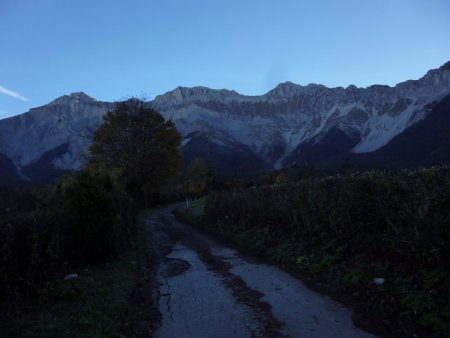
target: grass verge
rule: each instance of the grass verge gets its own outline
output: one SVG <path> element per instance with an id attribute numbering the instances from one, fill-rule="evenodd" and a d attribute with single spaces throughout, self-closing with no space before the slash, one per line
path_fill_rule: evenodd
<path id="1" fill-rule="evenodd" d="M 198 226 L 202 224 L 202 222 L 205 213 L 206 197 L 204 197 L 197 200 L 193 201 L 189 207 L 184 206 L 174 211 L 183 219 L 190 224 Z"/>
<path id="2" fill-rule="evenodd" d="M 33 302 L 27 305 L 27 310 L 19 314 L 0 331 L 4 337 L 117 337 L 125 333 L 127 337 L 139 336 L 136 332 L 146 332 L 150 336 L 151 317 L 141 305 L 151 302 L 148 291 L 148 257 L 143 226 L 146 214 L 141 214 L 135 236 L 119 259 L 99 265 L 86 267 L 79 267 L 70 272 L 75 272 L 80 276 L 76 279 L 67 281 L 62 280 L 54 281 L 44 289 L 39 291 L 38 296 L 33 298 Z M 135 326 L 144 323 L 146 327 L 135 328 Z"/>
<path id="3" fill-rule="evenodd" d="M 277 233 L 262 220 L 260 226 L 249 227 L 226 218 L 212 221 L 207 214 L 210 203 L 206 198 L 192 203 L 189 208 L 183 207 L 177 210 L 177 215 L 189 223 L 229 241 L 244 249 L 264 257 L 270 261 L 294 273 L 307 283 L 357 310 L 357 314 L 354 318 L 357 324 L 383 337 L 413 336 L 424 337 L 450 337 L 450 324 L 444 320 L 449 316 L 448 309 L 448 280 L 445 274 L 440 271 L 438 266 L 430 265 L 427 270 L 423 269 L 414 274 L 407 270 L 394 269 L 389 265 L 395 263 L 387 257 L 384 261 L 377 260 L 369 261 L 365 247 L 359 247 L 359 241 L 348 242 L 348 248 L 354 255 L 358 253 L 366 260 L 365 265 L 360 265 L 360 260 L 345 254 L 345 249 L 323 235 L 298 240 L 289 235 L 289 231 Z M 374 284 L 374 277 L 386 277 L 386 282 L 381 285 Z M 230 207 L 231 196 L 221 195 L 221 201 Z M 236 208 L 243 208 L 241 203 L 233 202 Z M 254 211 L 247 209 L 241 213 Z M 309 246 L 304 243 L 311 240 Z M 444 294 L 444 299 L 438 296 Z"/>

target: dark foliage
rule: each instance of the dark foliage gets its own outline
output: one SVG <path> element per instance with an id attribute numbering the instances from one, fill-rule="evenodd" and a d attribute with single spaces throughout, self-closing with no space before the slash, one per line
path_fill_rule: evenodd
<path id="1" fill-rule="evenodd" d="M 399 317 L 429 327 L 441 334 L 450 333 L 450 291 L 448 287 L 450 260 L 450 168 L 443 167 L 416 171 L 403 171 L 394 173 L 375 171 L 301 180 L 297 183 L 209 194 L 205 208 L 205 224 L 209 229 L 252 248 L 280 262 L 290 264 L 333 281 L 341 287 L 363 291 L 360 297 L 372 308 L 385 315 L 387 320 Z M 379 287 L 373 284 L 374 277 L 385 277 L 386 283 Z"/>
<path id="2" fill-rule="evenodd" d="M 88 170 L 83 170 L 76 177 L 66 184 L 61 184 L 59 188 L 64 200 L 62 208 L 65 212 L 66 234 L 64 250 L 64 256 L 76 261 L 88 263 L 93 263 L 117 257 L 120 250 L 131 231 L 131 225 L 133 224 L 131 199 L 113 180 L 109 174 L 100 171 Z"/>
<path id="3" fill-rule="evenodd" d="M 9 188 L 0 188 L 0 317 L 7 321 L 18 309 L 23 308 L 22 300 L 34 297 L 56 277 L 65 273 L 70 266 L 103 262 L 117 257 L 129 240 L 132 229 L 133 217 L 131 200 L 121 187 L 106 173 L 87 168 L 75 175 L 65 178 L 57 186 L 21 191 Z"/>
<path id="4" fill-rule="evenodd" d="M 150 194 L 158 192 L 171 177 L 177 174 L 181 160 L 180 147 L 181 136 L 171 121 L 166 121 L 161 114 L 149 107 L 142 101 L 134 99 L 116 104 L 116 109 L 108 113 L 104 118 L 104 122 L 96 132 L 91 149 L 91 157 L 90 162 L 111 171 L 115 171 L 120 179 L 132 194 L 141 193 L 146 200 Z"/>
<path id="5" fill-rule="evenodd" d="M 95 135 L 90 162 L 76 174 L 69 175 L 51 186 L 30 188 L 21 191 L 8 188 L 0 188 L 0 326 L 23 310 L 30 301 L 41 295 L 73 268 L 107 262 L 117 259 L 131 244 L 132 235 L 136 236 L 134 227 L 137 208 L 135 192 L 144 192 L 147 197 L 151 194 L 158 194 L 161 187 L 177 171 L 180 160 L 179 145 L 180 137 L 172 122 L 166 120 L 158 113 L 137 99 L 117 104 L 117 109 L 106 115 L 105 124 L 100 127 Z M 47 153 L 29 169 L 29 175 L 38 173 L 40 177 L 51 171 L 48 165 L 55 156 L 67 151 L 67 145 L 63 145 Z"/>

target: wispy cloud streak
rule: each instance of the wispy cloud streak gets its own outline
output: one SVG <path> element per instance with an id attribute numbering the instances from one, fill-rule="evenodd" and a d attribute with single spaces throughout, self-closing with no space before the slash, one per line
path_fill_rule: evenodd
<path id="1" fill-rule="evenodd" d="M 14 98 L 16 98 L 23 101 L 29 101 L 29 99 L 16 92 L 13 91 L 5 87 L 0 85 L 0 93 L 10 96 Z"/>

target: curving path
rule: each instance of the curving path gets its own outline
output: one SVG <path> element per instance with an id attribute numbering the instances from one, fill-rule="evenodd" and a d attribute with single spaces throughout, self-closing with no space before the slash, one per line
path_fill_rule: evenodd
<path id="1" fill-rule="evenodd" d="M 299 280 L 276 267 L 255 261 L 233 249 L 225 247 L 186 224 L 175 219 L 172 212 L 178 205 L 172 205 L 153 215 L 147 222 L 151 246 L 157 261 L 157 273 L 153 296 L 162 316 L 160 326 L 153 335 L 158 338 L 182 338 L 187 337 L 206 338 L 271 337 L 349 337 L 373 337 L 372 335 L 355 327 L 351 319 L 351 311 L 328 297 L 310 290 Z"/>

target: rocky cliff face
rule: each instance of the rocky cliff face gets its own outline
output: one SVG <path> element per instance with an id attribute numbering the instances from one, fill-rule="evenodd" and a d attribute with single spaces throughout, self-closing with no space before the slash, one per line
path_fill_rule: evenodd
<path id="1" fill-rule="evenodd" d="M 443 163 L 450 164 L 450 93 L 442 101 L 435 105 L 428 115 L 424 120 L 420 121 L 392 139 L 388 144 L 373 152 L 351 156 L 349 163 L 357 167 L 373 167 L 406 168 L 428 167 L 434 165 Z"/>
<path id="2" fill-rule="evenodd" d="M 422 79 L 403 82 L 394 87 L 376 85 L 365 88 L 358 88 L 354 86 L 331 88 L 315 84 L 303 86 L 287 82 L 260 96 L 245 96 L 229 90 L 215 90 L 203 87 L 186 88 L 180 87 L 156 98 L 150 103 L 166 117 L 172 119 L 183 136 L 183 152 L 187 159 L 197 156 L 208 158 L 218 170 L 229 171 L 238 166 L 238 170 L 268 170 L 294 164 L 339 164 L 348 154 L 372 152 L 384 146 L 409 127 L 426 118 L 432 106 L 443 99 L 450 91 L 450 62 L 438 69 L 430 70 Z M 79 168 L 87 151 L 92 138 L 92 133 L 97 128 L 106 112 L 114 107 L 113 103 L 99 102 L 83 93 L 74 93 L 59 98 L 45 106 L 33 109 L 24 114 L 0 121 L 0 151 L 4 163 L 10 160 L 16 169 L 18 175 L 29 176 L 34 172 L 47 172 L 53 170 L 71 170 Z M 338 162 L 326 160 L 337 156 Z M 11 168 L 9 161 L 5 167 Z"/>
<path id="3" fill-rule="evenodd" d="M 208 138 L 218 138 L 222 140 L 231 140 L 243 144 L 268 163 L 276 167 L 305 162 L 299 149 L 306 144 L 312 146 L 327 138 L 330 130 L 352 140 L 346 143 L 346 150 L 355 153 L 365 153 L 373 151 L 385 145 L 394 137 L 415 123 L 425 118 L 433 104 L 443 99 L 450 91 L 450 65 L 448 63 L 438 69 L 432 70 L 419 80 L 403 82 L 394 87 L 376 85 L 365 88 L 358 88 L 354 86 L 333 88 L 313 84 L 302 86 L 287 82 L 279 85 L 274 89 L 261 96 L 242 96 L 233 91 L 208 89 L 203 87 L 189 88 L 178 88 L 173 91 L 157 97 L 153 104 L 167 117 L 172 118 L 184 135 L 203 135 Z M 185 143 L 189 143 L 189 137 L 185 137 Z"/>
<path id="4" fill-rule="evenodd" d="M 53 170 L 75 170 L 79 168 L 92 139 L 92 134 L 102 122 L 104 116 L 108 110 L 113 108 L 114 104 L 105 102 L 99 102 L 83 93 L 75 93 L 58 98 L 44 106 L 32 109 L 29 112 L 0 121 L 0 153 L 8 157 L 14 165 L 18 173 L 24 179 L 28 179 L 24 172 L 31 174 L 30 169 L 35 169 L 41 172 L 51 175 Z"/>

